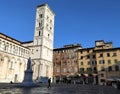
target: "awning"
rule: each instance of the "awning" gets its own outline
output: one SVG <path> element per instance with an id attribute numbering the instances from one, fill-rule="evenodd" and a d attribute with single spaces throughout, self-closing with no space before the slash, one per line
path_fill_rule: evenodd
<path id="1" fill-rule="evenodd" d="M 78 76 L 81 76 L 81 74 L 78 74 Z"/>
<path id="2" fill-rule="evenodd" d="M 120 77 L 112 76 L 110 77 L 109 77 L 105 80 L 110 81 L 120 81 Z"/>
<path id="3" fill-rule="evenodd" d="M 91 74 L 95 77 L 99 74 Z"/>
<path id="4" fill-rule="evenodd" d="M 79 76 L 84 77 L 88 77 L 88 74 L 79 74 Z"/>
<path id="5" fill-rule="evenodd" d="M 88 77 L 88 74 L 83 74 L 87 77 Z"/>
<path id="6" fill-rule="evenodd" d="M 115 81 L 115 79 L 109 78 L 105 80 L 109 81 Z"/>
<path id="7" fill-rule="evenodd" d="M 120 78 L 117 78 L 117 81 L 120 81 Z"/>

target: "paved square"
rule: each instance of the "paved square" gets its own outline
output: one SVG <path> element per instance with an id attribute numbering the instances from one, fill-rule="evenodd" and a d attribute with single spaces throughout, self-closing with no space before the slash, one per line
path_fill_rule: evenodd
<path id="1" fill-rule="evenodd" d="M 52 84 L 52 87 L 51 88 L 47 88 L 47 85 L 42 85 L 41 83 L 40 87 L 28 88 L 20 88 L 14 87 L 14 83 L 13 85 L 7 84 L 0 84 L 0 94 L 120 94 L 120 90 L 114 88 L 110 86 L 99 86 L 87 85 L 83 85 L 77 84 L 79 85 L 67 84 Z"/>

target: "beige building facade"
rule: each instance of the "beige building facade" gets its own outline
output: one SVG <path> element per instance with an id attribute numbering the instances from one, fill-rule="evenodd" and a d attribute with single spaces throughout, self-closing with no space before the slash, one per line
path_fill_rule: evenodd
<path id="1" fill-rule="evenodd" d="M 103 85 L 107 85 L 107 84 L 111 79 L 111 81 L 115 79 L 116 79 L 116 80 L 120 78 L 120 62 L 119 64 L 120 58 L 119 60 L 120 54 L 120 48 L 113 48 L 112 42 L 104 42 L 104 40 L 97 40 L 99 41 L 95 41 L 95 47 L 82 49 L 78 50 L 78 58 L 79 68 L 79 72 L 80 76 L 84 78 L 83 82 L 84 81 L 86 83 L 96 84 Z"/>

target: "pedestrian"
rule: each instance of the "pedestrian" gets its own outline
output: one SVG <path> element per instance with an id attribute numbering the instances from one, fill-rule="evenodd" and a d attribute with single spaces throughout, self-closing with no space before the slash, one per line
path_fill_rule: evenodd
<path id="1" fill-rule="evenodd" d="M 51 78 L 49 78 L 48 81 L 48 88 L 51 88 Z"/>
<path id="2" fill-rule="evenodd" d="M 12 80 L 11 82 L 10 80 L 10 84 L 13 84 Z"/>

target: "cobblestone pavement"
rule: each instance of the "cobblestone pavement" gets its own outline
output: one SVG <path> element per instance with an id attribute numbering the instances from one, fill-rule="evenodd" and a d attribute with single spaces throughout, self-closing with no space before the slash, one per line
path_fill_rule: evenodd
<path id="1" fill-rule="evenodd" d="M 52 87 L 51 88 L 47 88 L 47 85 L 41 85 L 40 83 L 40 87 L 28 88 L 18 88 L 13 85 L 15 84 L 10 85 L 12 84 L 0 84 L 0 94 L 120 94 L 120 90 L 114 88 L 110 86 L 101 86 L 85 85 L 81 85 L 65 84 L 56 84 L 52 85 Z"/>

